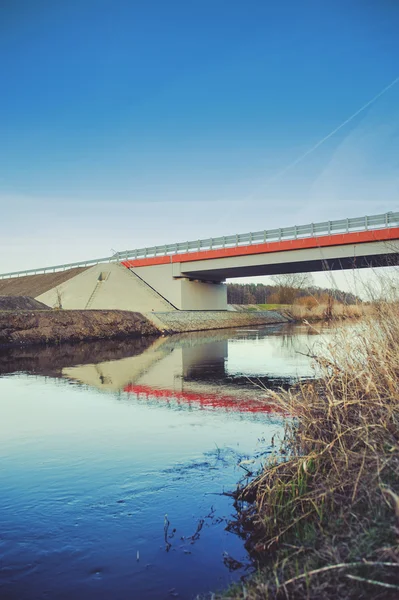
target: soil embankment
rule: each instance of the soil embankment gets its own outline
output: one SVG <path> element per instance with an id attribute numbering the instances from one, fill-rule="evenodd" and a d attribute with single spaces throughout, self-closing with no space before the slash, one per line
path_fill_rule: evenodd
<path id="1" fill-rule="evenodd" d="M 25 310 L 29 311 L 34 310 L 49 310 L 48 306 L 38 301 L 31 297 L 27 296 L 0 296 L 0 311 L 8 311 Z"/>
<path id="2" fill-rule="evenodd" d="M 107 340 L 127 338 L 140 338 L 144 336 L 156 336 L 175 333 L 284 323 L 288 320 L 273 311 L 238 313 L 227 311 L 178 311 L 142 314 L 137 312 L 114 310 L 53 310 L 32 299 L 25 298 L 21 305 L 30 310 L 18 310 L 16 299 L 9 297 L 5 307 L 10 310 L 0 310 L 0 346 L 24 346 L 30 344 L 48 344 L 71 343 L 95 340 Z"/>
<path id="3" fill-rule="evenodd" d="M 159 330 L 142 314 L 128 311 L 106 310 L 81 311 L 77 310 L 60 311 L 47 310 L 0 312 L 0 345 L 55 344 L 65 342 L 79 342 L 85 340 L 96 340 L 160 335 Z"/>
<path id="4" fill-rule="evenodd" d="M 48 291 L 64 283 L 73 277 L 85 271 L 89 267 L 76 267 L 71 269 L 67 269 L 63 271 L 54 272 L 1 279 L 0 282 L 0 296 L 28 296 L 35 298 Z"/>

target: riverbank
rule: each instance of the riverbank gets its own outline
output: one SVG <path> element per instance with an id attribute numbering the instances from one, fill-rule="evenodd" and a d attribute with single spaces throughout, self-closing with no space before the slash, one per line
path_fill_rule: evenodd
<path id="1" fill-rule="evenodd" d="M 142 314 L 133 312 L 112 310 L 98 310 L 88 311 L 70 310 L 66 311 L 58 310 L 34 310 L 30 311 L 20 311 L 0 312 L 0 345 L 13 346 L 22 346 L 30 344 L 55 344 L 95 340 L 134 338 L 160 335 L 160 331 Z"/>
<path id="2" fill-rule="evenodd" d="M 270 311 L 255 313 L 238 313 L 227 311 L 179 311 L 143 314 L 128 311 L 108 310 L 40 310 L 30 310 L 0 311 L 0 345 L 15 346 L 31 344 L 48 344 L 73 343 L 82 341 L 116 339 L 179 333 L 282 323 L 288 322 L 280 314 Z"/>
<path id="3" fill-rule="evenodd" d="M 222 329 L 283 323 L 289 322 L 288 318 L 275 311 L 242 312 L 228 311 L 173 311 L 169 312 L 163 312 L 145 313 L 147 318 L 164 333 L 177 333 L 201 331 Z"/>
<path id="4" fill-rule="evenodd" d="M 233 309 L 240 313 L 249 312 L 253 314 L 266 311 L 277 313 L 291 321 L 298 322 L 312 322 L 337 320 L 357 319 L 368 314 L 372 311 L 372 306 L 365 304 L 347 304 L 336 302 L 327 303 L 314 301 L 308 304 L 296 304 L 290 305 L 286 304 L 232 305 Z"/>
<path id="5" fill-rule="evenodd" d="M 259 567 L 258 572 L 244 585 L 237 586 L 219 597 L 237 600 L 255 600 L 287 598 L 352 600 L 371 597 L 382 599 L 396 598 L 399 591 L 399 331 L 398 307 L 384 303 L 376 308 L 370 318 L 365 318 L 354 331 L 339 329 L 322 356 L 314 357 L 321 377 L 316 381 L 299 385 L 287 392 L 267 393 L 266 402 L 272 402 L 292 418 L 288 420 L 285 435 L 277 452 L 254 480 L 236 492 L 237 520 L 231 526 L 247 538 L 247 546 Z"/>
<path id="6" fill-rule="evenodd" d="M 372 313 L 372 307 L 369 305 L 360 304 L 348 305 L 340 303 L 334 303 L 330 304 L 324 303 L 320 303 L 313 306 L 310 306 L 295 304 L 284 310 L 281 312 L 296 322 L 301 321 L 314 322 L 335 320 L 335 321 L 351 319 L 358 319 Z"/>

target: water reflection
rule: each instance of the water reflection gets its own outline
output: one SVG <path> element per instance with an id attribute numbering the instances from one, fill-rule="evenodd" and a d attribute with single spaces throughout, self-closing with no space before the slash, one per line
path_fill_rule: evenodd
<path id="1" fill-rule="evenodd" d="M 312 348 L 317 329 L 303 326 L 280 325 L 261 328 L 189 333 L 152 339 L 144 338 L 139 340 L 99 342 L 47 348 L 4 349 L 0 351 L 0 374 L 22 372 L 54 377 L 60 377 L 107 392 L 118 391 L 160 399 L 173 397 L 182 401 L 193 402 L 203 402 L 207 405 L 223 406 L 234 405 L 234 399 L 246 400 L 256 395 L 255 383 L 266 388 L 287 387 L 295 380 L 314 376 L 312 361 L 307 355 Z"/>
<path id="2" fill-rule="evenodd" d="M 103 598 L 131 599 L 194 598 L 197 594 L 223 588 L 246 573 L 250 566 L 242 540 L 225 528 L 234 510 L 230 498 L 220 493 L 233 488 L 246 472 L 240 465 L 243 460 L 254 460 L 253 469 L 272 451 L 271 440 L 283 427 L 283 421 L 263 401 L 264 390 L 253 385 L 254 379 L 266 386 L 287 385 L 296 378 L 312 375 L 311 361 L 304 355 L 314 342 L 313 330 L 281 326 L 256 329 L 185 334 L 163 338 L 42 348 L 7 349 L 0 350 L 0 508 L 0 598 L 27 600 L 44 598 L 97 600 Z"/>

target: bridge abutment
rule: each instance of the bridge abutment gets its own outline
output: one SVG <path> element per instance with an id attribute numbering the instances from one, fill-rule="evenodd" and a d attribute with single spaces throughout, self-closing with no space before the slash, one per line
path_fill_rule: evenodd
<path id="1" fill-rule="evenodd" d="M 227 287 L 224 282 L 216 281 L 204 281 L 181 275 L 180 264 L 176 263 L 157 265 L 145 267 L 137 267 L 130 270 L 138 276 L 159 294 L 174 306 L 177 310 L 227 310 Z"/>

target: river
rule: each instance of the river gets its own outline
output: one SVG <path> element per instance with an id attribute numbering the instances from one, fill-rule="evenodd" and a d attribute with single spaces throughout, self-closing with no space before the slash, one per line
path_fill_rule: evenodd
<path id="1" fill-rule="evenodd" d="M 264 388 L 288 387 L 295 379 L 313 377 L 312 361 L 305 355 L 320 337 L 314 327 L 280 325 L 258 328 L 214 331 L 127 342 L 109 342 L 56 347 L 0 350 L 0 596 L 2 600 L 72 599 L 191 599 L 208 592 L 223 589 L 253 569 L 241 538 L 226 528 L 234 512 L 232 497 L 224 495 L 273 451 L 273 441 L 283 429 L 283 418 L 264 401 Z"/>

